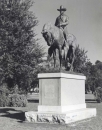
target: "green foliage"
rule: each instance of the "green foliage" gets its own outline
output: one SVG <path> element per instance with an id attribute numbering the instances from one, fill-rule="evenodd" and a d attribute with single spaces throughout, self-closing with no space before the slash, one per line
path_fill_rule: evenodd
<path id="1" fill-rule="evenodd" d="M 5 84 L 4 84 L 0 86 L 0 107 L 10 106 L 11 107 L 25 107 L 27 104 L 27 99 L 25 95 L 22 95 L 16 93 L 18 92 L 16 88 L 15 91 L 12 92 L 15 94 L 8 94 L 11 92 L 7 89 L 7 85 Z"/>
<path id="2" fill-rule="evenodd" d="M 101 87 L 97 87 L 94 95 L 96 96 L 96 99 L 99 104 L 102 100 L 102 88 Z"/>
<path id="3" fill-rule="evenodd" d="M 79 45 L 77 45 L 75 51 L 75 59 L 73 64 L 73 68 L 74 72 L 77 72 L 82 73 L 82 69 L 85 65 L 85 64 L 88 60 L 87 55 L 87 51 L 83 50 L 85 49 L 80 49 Z"/>
<path id="4" fill-rule="evenodd" d="M 93 68 L 92 73 L 94 83 L 96 87 L 102 87 L 102 62 L 101 61 L 97 62 L 97 60 L 94 66 L 93 64 Z"/>
<path id="5" fill-rule="evenodd" d="M 25 95 L 13 94 L 12 94 L 9 96 L 10 100 L 9 106 L 12 107 L 26 107 L 27 105 L 27 99 Z"/>
<path id="6" fill-rule="evenodd" d="M 86 77 L 86 89 L 88 90 L 92 90 L 92 92 L 95 92 L 95 89 L 98 87 L 102 87 L 102 62 L 100 61 L 96 61 L 95 65 L 94 65 L 90 62 L 86 62 L 85 66 L 83 67 L 82 71 Z"/>
<path id="7" fill-rule="evenodd" d="M 34 14 L 30 11 L 29 10 L 33 3 L 32 4 L 32 0 L 0 0 L 0 83 L 5 82 L 7 83 L 9 88 L 13 88 L 17 83 L 21 91 L 27 91 L 30 89 L 30 85 L 32 81 L 36 78 L 37 70 L 37 64 L 41 62 L 41 58 L 44 54 L 44 48 L 39 44 L 37 39 L 35 39 L 35 37 L 36 35 L 34 30 L 38 23 L 38 21 Z"/>

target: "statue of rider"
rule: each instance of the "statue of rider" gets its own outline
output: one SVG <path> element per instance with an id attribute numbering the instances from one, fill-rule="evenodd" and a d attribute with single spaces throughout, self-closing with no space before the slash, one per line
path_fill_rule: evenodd
<path id="1" fill-rule="evenodd" d="M 56 26 L 61 29 L 62 29 L 64 36 L 65 40 L 65 44 L 67 42 L 68 30 L 67 26 L 69 22 L 69 20 L 68 16 L 63 13 L 66 11 L 66 7 L 65 9 L 61 4 L 60 9 L 56 9 L 59 11 L 60 11 L 60 15 L 56 18 L 55 25 Z"/>

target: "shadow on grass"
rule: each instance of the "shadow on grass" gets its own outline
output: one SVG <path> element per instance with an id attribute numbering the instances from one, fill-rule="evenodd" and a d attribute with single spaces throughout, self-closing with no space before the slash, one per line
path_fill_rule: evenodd
<path id="1" fill-rule="evenodd" d="M 2 113 L 2 115 L 0 115 L 1 117 L 5 117 L 14 119 L 18 120 L 22 122 L 25 121 L 25 112 L 21 111 L 22 110 L 17 110 L 13 108 L 0 108 L 0 113 Z"/>
<path id="2" fill-rule="evenodd" d="M 17 111 L 13 108 L 0 108 L 0 113 L 8 113 L 8 111 Z"/>
<path id="3" fill-rule="evenodd" d="M 28 98 L 28 103 L 39 103 L 39 100 L 29 99 Z"/>

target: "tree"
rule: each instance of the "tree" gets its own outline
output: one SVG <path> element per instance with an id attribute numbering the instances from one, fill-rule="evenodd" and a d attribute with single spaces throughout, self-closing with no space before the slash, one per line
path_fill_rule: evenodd
<path id="1" fill-rule="evenodd" d="M 8 85 L 10 89 L 11 86 L 11 88 L 15 86 L 17 84 L 21 90 L 22 89 L 28 91 L 29 88 L 32 81 L 36 76 L 37 70 L 37 64 L 41 62 L 41 58 L 44 54 L 44 49 L 42 45 L 41 47 L 37 40 L 35 37 L 36 35 L 34 30 L 38 23 L 38 21 L 34 14 L 28 10 L 30 9 L 30 8 L 33 4 L 32 0 L 0 0 L 0 61 L 1 79 L 1 83 L 5 81 Z"/>
<path id="2" fill-rule="evenodd" d="M 93 65 L 92 64 L 89 60 L 88 62 L 86 62 L 84 67 L 82 69 L 82 73 L 86 76 L 85 87 L 85 91 L 86 93 L 91 90 L 91 89 L 93 85 L 92 79 L 91 76 L 91 70 Z"/>
<path id="3" fill-rule="evenodd" d="M 96 71 L 96 75 L 95 76 L 96 80 L 95 81 L 96 87 L 102 87 L 102 62 L 97 60 L 95 63 L 94 68 L 95 66 Z"/>
<path id="4" fill-rule="evenodd" d="M 95 63 L 95 65 L 94 65 L 90 62 L 88 62 L 86 63 L 84 68 L 83 69 L 83 73 L 85 74 L 86 78 L 86 86 L 87 90 L 92 90 L 92 94 L 96 89 L 97 88 L 102 86 L 102 62 L 97 60 Z"/>
<path id="5" fill-rule="evenodd" d="M 84 67 L 86 62 L 88 62 L 87 51 L 83 50 L 85 49 L 80 49 L 79 45 L 77 45 L 75 51 L 75 59 L 73 65 L 74 71 L 76 72 L 83 73 L 83 67 Z"/>

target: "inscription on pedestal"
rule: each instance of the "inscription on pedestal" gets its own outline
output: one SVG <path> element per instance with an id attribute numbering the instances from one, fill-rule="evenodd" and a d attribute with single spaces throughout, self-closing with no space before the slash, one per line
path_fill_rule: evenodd
<path id="1" fill-rule="evenodd" d="M 55 98 L 55 88 L 54 87 L 56 86 L 52 85 L 46 85 L 44 88 L 45 92 L 44 90 L 45 94 L 44 92 L 44 98 L 48 98 L 51 99 Z"/>
<path id="2" fill-rule="evenodd" d="M 41 100 L 41 104 L 39 105 L 47 105 L 52 106 L 52 105 L 56 106 L 59 105 L 59 90 L 58 92 L 59 88 L 59 82 L 58 81 L 60 80 L 56 79 L 42 79 L 44 80 L 40 79 L 42 80 L 41 83 L 41 87 L 40 85 L 41 89 L 41 93 L 42 93 L 41 97 L 42 95 Z"/>

